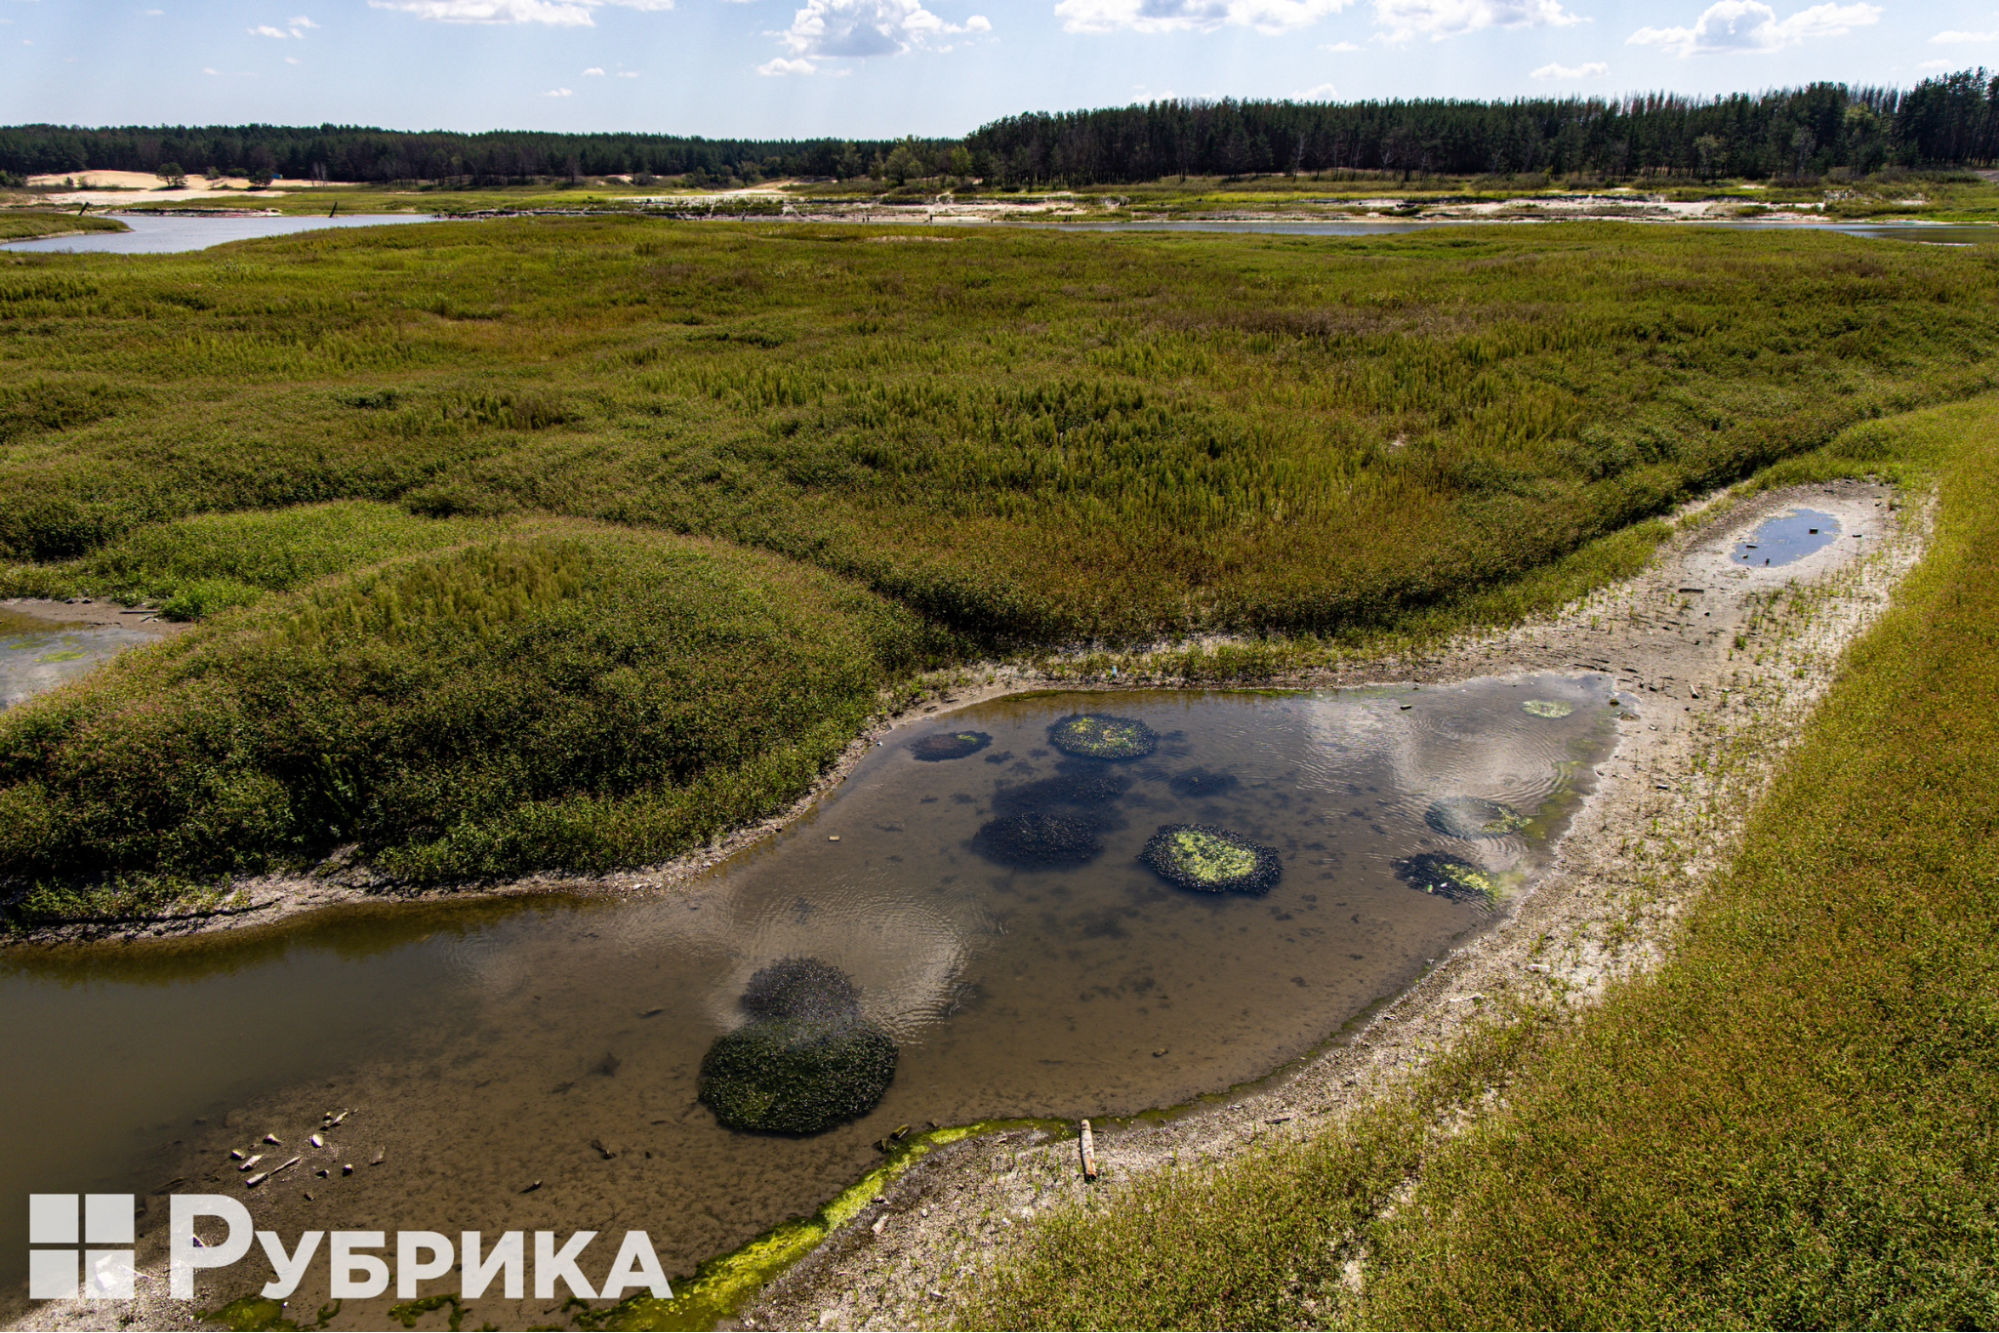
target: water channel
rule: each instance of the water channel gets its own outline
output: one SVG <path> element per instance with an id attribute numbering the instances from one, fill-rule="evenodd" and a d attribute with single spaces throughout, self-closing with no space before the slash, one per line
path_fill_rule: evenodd
<path id="1" fill-rule="evenodd" d="M 241 1188 L 223 1155 L 271 1129 L 296 1143 L 331 1110 L 353 1108 L 324 1155 L 360 1164 L 351 1178 L 286 1180 L 261 1196 L 294 1226 L 481 1228 L 646 1226 L 672 1274 L 821 1204 L 879 1161 L 874 1143 L 895 1127 L 1025 1116 L 1118 1116 L 1173 1105 L 1271 1074 L 1416 977 L 1448 944 L 1492 919 L 1487 891 L 1510 893 L 1537 869 L 1612 743 L 1611 682 L 1597 675 L 1487 678 L 1456 686 L 1327 692 L 1146 692 L 1022 695 L 979 704 L 897 733 L 798 824 L 689 885 L 630 900 L 541 898 L 337 909 L 247 935 L 133 945 L 18 949 L 0 955 L 0 1076 L 13 1091 L 0 1107 L 6 1192 Z M 777 959 L 823 959 L 857 982 L 864 1015 L 894 1037 L 900 1059 L 886 1097 L 858 1120 L 807 1138 L 729 1131 L 696 1097 L 697 1072 L 710 1043 L 745 1020 L 737 1001 L 751 975 Z M 1262 893 L 1204 893 L 1171 885 L 1139 858 L 1157 829 L 1185 823 L 1229 830 L 1275 852 L 1281 877 Z M 1082 822 L 1099 850 L 1082 863 L 1010 865 L 991 828 L 1022 810 Z M 1052 724 L 1095 711 L 1143 721 L 1159 738 L 1152 754 L 1124 762 L 1067 757 L 1050 747 Z M 910 743 L 941 731 L 986 737 L 971 755 L 926 762 Z M 0 1277 L 18 1283 L 24 1219 L 0 1216 Z"/>
<path id="2" fill-rule="evenodd" d="M 123 232 L 92 232 L 5 243 L 0 252 L 148 254 L 189 252 L 231 242 L 326 229 L 419 223 L 440 220 L 426 214 L 336 215 L 331 217 L 269 216 L 232 217 L 161 215 L 122 212 L 117 218 L 131 230 Z"/>

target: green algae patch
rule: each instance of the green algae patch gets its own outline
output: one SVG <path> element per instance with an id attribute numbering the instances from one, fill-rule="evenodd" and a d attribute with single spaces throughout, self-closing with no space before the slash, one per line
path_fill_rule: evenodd
<path id="1" fill-rule="evenodd" d="M 1157 733 L 1141 720 L 1098 714 L 1085 714 L 1062 718 L 1049 727 L 1049 743 L 1060 752 L 1076 757 L 1118 761 L 1136 760 L 1150 756 L 1157 748 L 1159 740 Z"/>
<path id="2" fill-rule="evenodd" d="M 1426 813 L 1425 822 L 1432 829 L 1447 836 L 1465 839 L 1496 838 L 1519 832 L 1528 825 L 1528 818 L 1512 807 L 1502 803 L 1474 797 L 1453 797 L 1435 802 Z"/>
<path id="3" fill-rule="evenodd" d="M 1521 710 L 1533 716 L 1548 719 L 1558 719 L 1570 716 L 1574 710 L 1574 706 L 1566 702 L 1550 700 L 1532 699 L 1523 702 Z"/>
<path id="4" fill-rule="evenodd" d="M 1396 863 L 1397 878 L 1414 888 L 1455 902 L 1470 903 L 1490 908 L 1498 903 L 1502 895 L 1501 878 L 1479 867 L 1457 859 L 1433 853 L 1424 853 Z"/>
<path id="5" fill-rule="evenodd" d="M 913 757 L 925 762 L 939 762 L 967 757 L 989 747 L 992 738 L 988 733 L 975 731 L 930 734 L 912 741 L 908 747 Z"/>
<path id="6" fill-rule="evenodd" d="M 1148 842 L 1140 856 L 1155 872 L 1177 886 L 1203 892 L 1263 893 L 1275 885 L 1282 875 L 1278 852 L 1226 830 L 1202 825 L 1163 825 Z"/>
<path id="7" fill-rule="evenodd" d="M 471 1311 L 456 1294 L 441 1294 L 400 1303 L 391 1307 L 388 1312 L 390 1317 L 397 1320 L 404 1329 L 412 1329 L 423 1315 L 448 1306 L 451 1312 L 448 1318 L 447 1326 L 451 1333 L 460 1333 L 465 1316 Z"/>
<path id="8" fill-rule="evenodd" d="M 217 1324 L 240 1333 L 298 1333 L 302 1330 L 324 1330 L 340 1312 L 342 1303 L 338 1301 L 320 1307 L 313 1322 L 302 1324 L 285 1317 L 286 1303 L 261 1296 L 244 1296 L 213 1310 L 200 1312 L 195 1316 L 204 1323 Z M 451 1328 L 457 1330 L 459 1323 L 454 1318 Z M 455 1308 L 458 1298 L 449 1298 Z"/>
<path id="9" fill-rule="evenodd" d="M 737 1313 L 768 1284 L 856 1216 L 891 1183 L 936 1148 L 981 1135 L 1023 1128 L 1037 1128 L 1056 1133 L 1067 1132 L 1067 1123 L 1035 1120 L 1005 1120 L 942 1128 L 914 1137 L 895 1149 L 887 1159 L 808 1218 L 783 1223 L 736 1250 L 704 1262 L 687 1281 L 674 1284 L 675 1295 L 669 1299 L 635 1295 L 601 1313 L 592 1326 L 610 1330 L 708 1330 Z"/>
<path id="10" fill-rule="evenodd" d="M 888 1033 L 854 1014 L 836 1017 L 795 1017 L 755 1021 L 717 1039 L 702 1061 L 697 1095 L 729 1129 L 786 1134 L 815 1134 L 874 1109 L 892 1081 L 899 1053 Z"/>

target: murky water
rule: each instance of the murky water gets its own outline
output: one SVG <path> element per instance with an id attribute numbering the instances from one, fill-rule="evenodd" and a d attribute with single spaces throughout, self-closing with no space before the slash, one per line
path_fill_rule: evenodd
<path id="1" fill-rule="evenodd" d="M 0 711 L 68 681 L 83 676 L 122 650 L 158 640 L 155 636 L 120 625 L 57 624 L 43 619 L 27 617 L 0 606 Z"/>
<path id="2" fill-rule="evenodd" d="M 1817 510 L 1800 508 L 1786 511 L 1765 521 L 1750 535 L 1733 548 L 1730 558 L 1732 563 L 1747 566 L 1784 566 L 1831 545 L 1842 533 L 1837 517 Z"/>
<path id="3" fill-rule="evenodd" d="M 428 215 L 337 215 L 330 217 L 209 217 L 126 213 L 117 216 L 130 230 L 125 232 L 97 232 L 7 243 L 0 248 L 6 252 L 103 253 L 127 254 L 189 252 L 235 241 L 326 229 L 416 223 L 440 220 Z"/>
<path id="4" fill-rule="evenodd" d="M 1308 694 L 1135 692 L 1022 696 L 971 707 L 898 734 L 799 825 L 684 890 L 633 902 L 522 900 L 328 914 L 251 939 L 0 956 L 0 1062 L 3 1195 L 42 1190 L 241 1187 L 222 1155 L 272 1128 L 294 1145 L 331 1109 L 356 1108 L 326 1148 L 261 1194 L 279 1226 L 478 1229 L 644 1225 L 675 1274 L 823 1202 L 878 1160 L 872 1143 L 896 1127 L 1017 1116 L 1108 1116 L 1173 1105 L 1274 1071 L 1413 979 L 1453 940 L 1490 919 L 1483 905 L 1408 864 L 1424 854 L 1507 891 L 1533 871 L 1611 743 L 1610 682 L 1600 677 L 1516 677 L 1438 688 Z M 900 1044 L 895 1080 L 875 1112 L 808 1139 L 727 1132 L 695 1097 L 699 1062 L 714 1039 L 743 1020 L 737 1000 L 751 974 L 774 960 L 804 954 L 831 962 L 860 984 L 862 1010 Z M 1178 823 L 1223 828 L 1277 851 L 1282 878 L 1263 894 L 1211 894 L 1172 887 L 1138 858 L 1156 829 Z M 1101 851 L 1085 863 L 1023 868 L 997 862 L 990 823 L 1026 809 L 1084 822 Z M 1122 763 L 1064 758 L 1049 746 L 1050 723 L 1080 711 L 1141 719 L 1161 738 L 1151 756 Z M 990 736 L 976 753 L 925 763 L 908 743 L 947 729 Z M 0 1210 L 0 1262 L 11 1287 L 20 1280 L 22 1210 Z"/>

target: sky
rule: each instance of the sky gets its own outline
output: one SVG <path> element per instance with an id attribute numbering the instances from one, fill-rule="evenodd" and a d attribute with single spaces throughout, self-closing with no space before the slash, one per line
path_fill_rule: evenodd
<path id="1" fill-rule="evenodd" d="M 1999 0 L 1830 0 L 1221 0 L 0 0 L 0 121 L 78 124 L 362 124 L 396 129 L 629 131 L 755 138 L 957 136 L 1007 114 L 1119 105 L 1165 97 L 1329 100 L 1676 92 L 1710 94 L 1829 80 L 1906 86 L 1936 71 L 1999 65 Z"/>

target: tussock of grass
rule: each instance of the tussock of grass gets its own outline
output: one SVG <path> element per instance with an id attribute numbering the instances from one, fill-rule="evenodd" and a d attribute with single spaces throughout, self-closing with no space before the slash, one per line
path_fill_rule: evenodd
<path id="1" fill-rule="evenodd" d="M 839 753 L 891 684 L 930 664 L 950 645 L 902 609 L 835 579 L 759 553 L 572 523 L 543 526 L 389 564 L 237 612 L 0 717 L 0 864 L 16 885 L 197 879 L 294 863 L 350 841 L 389 874 L 421 882 L 660 861 L 727 828 L 782 808 Z M 27 915 L 60 913 L 76 890 L 49 888 L 29 896 Z"/>
<path id="2" fill-rule="evenodd" d="M 1999 406 L 1990 400 L 1881 423 L 1877 464 L 1939 469 L 1942 507 L 1936 543 L 1882 622 L 1858 644 L 1748 831 L 1741 855 L 1695 905 L 1671 960 L 1572 1025 L 1531 1021 L 1483 1034 L 1411 1091 L 1308 1143 L 1151 1179 L 1039 1224 L 1023 1254 L 978 1278 L 957 1316 L 968 1327 L 1836 1327 L 1988 1327 L 1999 1321 L 1999 1180 L 1990 1167 L 1999 1116 L 1999 900 L 1989 796 L 1999 779 Z M 1435 1135 L 1439 1117 L 1495 1085 L 1507 1096 L 1456 1138 Z M 1342 1264 L 1366 1255 L 1364 1296 L 1342 1281 Z"/>

